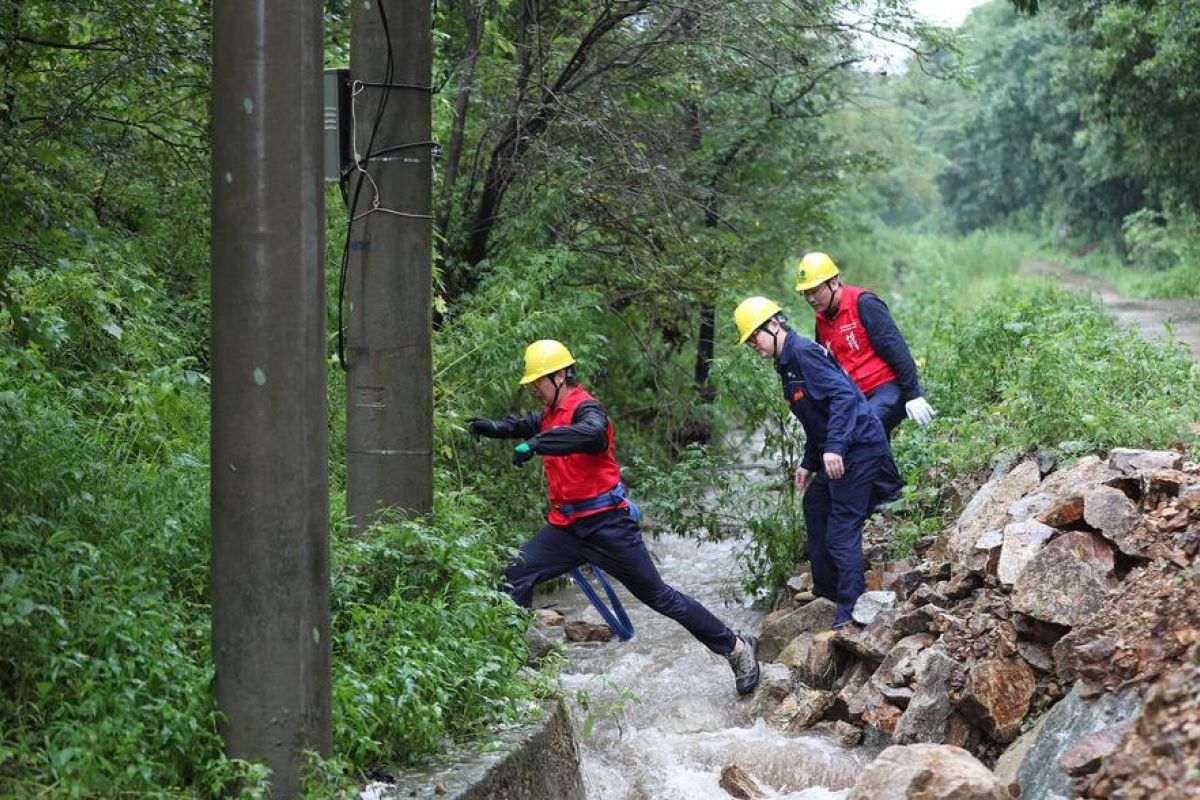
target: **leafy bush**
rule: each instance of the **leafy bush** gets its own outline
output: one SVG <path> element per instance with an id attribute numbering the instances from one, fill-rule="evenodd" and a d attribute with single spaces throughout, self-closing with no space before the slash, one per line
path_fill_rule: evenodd
<path id="1" fill-rule="evenodd" d="M 488 511 L 479 500 L 463 492 L 439 492 L 433 517 L 423 520 L 400 519 L 380 524 L 357 536 L 338 536 L 333 551 L 334 704 L 335 750 L 360 768 L 373 763 L 399 761 L 412 764 L 440 751 L 446 737 L 461 738 L 488 723 L 512 721 L 528 707 L 511 701 L 529 696 L 529 690 L 516 674 L 525 657 L 526 613 L 497 589 L 502 568 L 512 556 L 512 550 L 497 545 L 495 529 L 479 515 Z"/>

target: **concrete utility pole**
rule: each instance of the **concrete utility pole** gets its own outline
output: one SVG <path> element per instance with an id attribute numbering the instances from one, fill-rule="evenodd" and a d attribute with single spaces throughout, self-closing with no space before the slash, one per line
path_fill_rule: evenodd
<path id="1" fill-rule="evenodd" d="M 213 117 L 211 498 L 213 643 L 218 704 L 226 719 L 221 731 L 230 757 L 265 761 L 272 770 L 272 796 L 285 799 L 299 793 L 305 748 L 327 755 L 331 752 L 331 721 L 327 426 L 324 312 L 324 189 L 322 179 L 322 104 L 323 10 L 321 0 L 238 0 L 213 3 Z"/>
<path id="2" fill-rule="evenodd" d="M 348 272 L 347 507 L 355 528 L 361 528 L 386 507 L 420 515 L 431 510 L 433 497 L 432 456 L 433 430 L 431 308 L 431 17 L 430 0 L 378 0 L 352 5 L 351 72 L 355 93 L 355 148 L 363 169 L 351 178 L 352 218 Z"/>

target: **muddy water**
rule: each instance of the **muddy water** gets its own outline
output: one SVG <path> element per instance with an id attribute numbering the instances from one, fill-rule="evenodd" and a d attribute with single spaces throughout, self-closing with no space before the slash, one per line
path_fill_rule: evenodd
<path id="1" fill-rule="evenodd" d="M 588 800 L 703 800 L 730 796 L 718 784 L 722 767 L 735 764 L 750 774 L 770 798 L 841 798 L 868 756 L 840 748 L 817 735 L 784 735 L 768 727 L 752 712 L 753 700 L 737 698 L 729 665 L 694 640 L 681 626 L 652 612 L 628 595 L 621 587 L 619 591 L 638 633 L 630 642 L 570 645 L 571 662 L 562 678 L 580 743 Z M 646 538 L 665 580 L 704 603 L 735 630 L 758 632 L 762 614 L 723 599 L 734 580 L 737 542 L 705 543 L 666 537 L 656 541 Z M 553 607 L 570 617 L 587 610 L 586 600 L 573 585 L 539 598 L 538 607 Z"/>

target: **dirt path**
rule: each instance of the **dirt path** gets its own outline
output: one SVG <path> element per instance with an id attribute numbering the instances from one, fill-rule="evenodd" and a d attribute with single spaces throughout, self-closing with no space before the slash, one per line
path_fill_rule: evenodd
<path id="1" fill-rule="evenodd" d="M 1070 288 L 1087 292 L 1098 298 L 1101 302 L 1121 324 L 1138 328 L 1146 338 L 1161 338 L 1167 334 L 1166 324 L 1170 321 L 1174 338 L 1190 347 L 1195 359 L 1200 362 L 1200 305 L 1186 300 L 1144 299 L 1133 299 L 1122 296 L 1111 284 L 1101 278 L 1051 262 L 1043 261 L 1027 261 L 1022 266 L 1022 273 L 1055 280 Z"/>

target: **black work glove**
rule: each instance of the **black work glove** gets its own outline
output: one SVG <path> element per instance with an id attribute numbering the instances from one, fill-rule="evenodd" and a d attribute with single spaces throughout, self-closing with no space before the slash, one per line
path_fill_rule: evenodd
<path id="1" fill-rule="evenodd" d="M 533 458 L 535 454 L 530 446 L 527 442 L 523 442 L 514 448 L 512 456 L 512 462 L 515 466 L 520 467 Z"/>
<path id="2" fill-rule="evenodd" d="M 469 430 L 477 442 L 481 436 L 485 436 L 489 438 L 496 438 L 499 434 L 499 428 L 496 422 L 490 419 L 478 418 L 470 418 L 468 421 Z"/>

